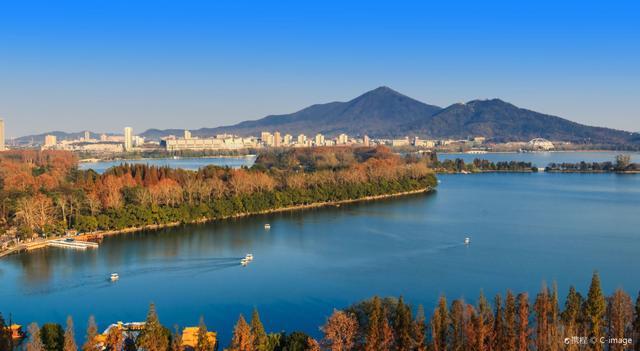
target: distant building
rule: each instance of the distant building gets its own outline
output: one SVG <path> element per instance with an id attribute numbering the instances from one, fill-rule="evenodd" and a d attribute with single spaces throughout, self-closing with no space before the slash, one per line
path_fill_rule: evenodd
<path id="1" fill-rule="evenodd" d="M 307 139 L 306 135 L 302 134 L 299 134 L 297 138 L 297 144 L 300 145 L 306 145 Z"/>
<path id="2" fill-rule="evenodd" d="M 288 146 L 292 144 L 293 136 L 289 134 L 286 134 L 283 139 L 283 145 Z"/>
<path id="3" fill-rule="evenodd" d="M 184 133 L 184 139 L 191 139 L 192 137 L 191 132 L 189 130 L 185 130 Z"/>
<path id="4" fill-rule="evenodd" d="M 541 138 L 535 138 L 531 140 L 530 140 L 528 144 L 529 147 L 534 150 L 545 150 L 543 151 L 553 150 L 555 147 L 553 143 L 545 139 Z"/>
<path id="5" fill-rule="evenodd" d="M 343 133 L 338 136 L 337 143 L 338 144 L 344 145 L 348 143 L 348 135 Z"/>
<path id="6" fill-rule="evenodd" d="M 100 141 L 105 142 L 103 141 L 108 141 L 108 136 L 105 134 L 101 134 L 100 137 Z"/>
<path id="7" fill-rule="evenodd" d="M 363 140 L 364 147 L 365 146 L 370 146 L 370 137 L 369 139 L 368 135 L 364 135 Z"/>
<path id="8" fill-rule="evenodd" d="M 263 131 L 262 133 L 261 131 L 261 135 L 260 139 L 262 143 L 266 146 L 273 146 L 274 137 L 273 136 L 270 132 L 267 132 Z"/>
<path id="9" fill-rule="evenodd" d="M 403 139 L 394 139 L 391 141 L 391 145 L 394 146 L 406 146 L 410 145 L 409 139 L 410 138 L 406 137 Z"/>
<path id="10" fill-rule="evenodd" d="M 91 135 L 90 131 L 85 131 L 84 134 L 84 141 L 89 141 L 91 139 Z"/>
<path id="11" fill-rule="evenodd" d="M 124 130 L 124 150 L 126 151 L 130 151 L 133 147 L 133 131 L 131 127 L 125 127 Z"/>
<path id="12" fill-rule="evenodd" d="M 315 146 L 321 146 L 325 145 L 325 136 L 319 133 L 315 135 Z"/>
<path id="13" fill-rule="evenodd" d="M 273 135 L 273 140 L 274 138 L 273 145 L 275 147 L 280 147 L 282 142 L 281 135 L 279 131 L 275 131 Z"/>
<path id="14" fill-rule="evenodd" d="M 166 138 L 161 141 L 160 145 L 168 151 L 191 150 L 226 150 L 250 148 L 254 148 L 259 146 L 255 138 L 242 138 L 235 136 L 226 136 L 225 134 L 224 138 L 214 137 L 216 138 L 196 138 L 186 139 Z"/>
<path id="15" fill-rule="evenodd" d="M 486 140 L 486 138 L 481 136 L 477 136 L 473 138 L 473 142 L 477 144 L 483 144 Z"/>
<path id="16" fill-rule="evenodd" d="M 57 143 L 57 137 L 54 135 L 46 135 L 44 141 L 44 147 L 54 147 Z"/>
<path id="17" fill-rule="evenodd" d="M 6 150 L 5 143 L 5 131 L 4 127 L 5 127 L 3 119 L 0 119 L 0 151 L 4 151 Z"/>

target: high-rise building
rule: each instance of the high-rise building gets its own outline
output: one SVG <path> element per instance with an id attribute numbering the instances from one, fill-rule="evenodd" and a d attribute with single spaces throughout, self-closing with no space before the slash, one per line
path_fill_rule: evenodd
<path id="1" fill-rule="evenodd" d="M 91 133 L 89 131 L 85 131 L 84 134 L 84 141 L 89 141 L 91 138 Z"/>
<path id="2" fill-rule="evenodd" d="M 283 145 L 288 146 L 292 143 L 293 138 L 292 135 L 288 134 L 286 134 L 283 139 Z"/>
<path id="3" fill-rule="evenodd" d="M 301 145 L 305 145 L 307 140 L 307 139 L 306 135 L 302 134 L 299 134 L 297 138 L 297 144 Z"/>
<path id="4" fill-rule="evenodd" d="M 324 135 L 323 135 L 319 133 L 315 135 L 315 145 L 318 146 L 323 146 L 325 143 L 325 139 Z"/>
<path id="5" fill-rule="evenodd" d="M 184 133 L 184 139 L 191 139 L 192 135 L 191 137 L 191 132 L 189 130 L 185 130 Z"/>
<path id="6" fill-rule="evenodd" d="M 0 119 L 0 151 L 5 151 L 5 137 L 4 124 L 4 120 L 2 119 Z"/>
<path id="7" fill-rule="evenodd" d="M 44 146 L 47 147 L 52 147 L 56 145 L 57 143 L 57 137 L 54 135 L 46 135 L 44 141 Z"/>
<path id="8" fill-rule="evenodd" d="M 370 146 L 370 138 L 366 135 L 364 135 L 363 142 L 364 146 Z"/>
<path id="9" fill-rule="evenodd" d="M 133 131 L 131 127 L 125 127 L 124 130 L 124 147 L 125 151 L 129 151 L 132 149 L 133 145 Z"/>
<path id="10" fill-rule="evenodd" d="M 261 133 L 261 140 L 264 145 L 268 146 L 272 146 L 273 144 L 274 139 L 272 134 L 270 132 L 266 132 L 264 131 L 262 132 Z"/>
<path id="11" fill-rule="evenodd" d="M 347 134 L 343 134 L 345 133 L 341 134 L 338 137 L 337 143 L 340 144 L 344 145 L 348 143 L 348 138 Z"/>
<path id="12" fill-rule="evenodd" d="M 273 135 L 273 146 L 278 147 L 280 147 L 282 142 L 281 135 L 279 131 L 275 131 Z"/>

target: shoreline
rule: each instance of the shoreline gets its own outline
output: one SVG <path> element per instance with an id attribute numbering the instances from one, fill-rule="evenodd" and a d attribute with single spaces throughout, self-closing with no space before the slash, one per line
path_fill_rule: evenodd
<path id="1" fill-rule="evenodd" d="M 417 194 L 433 192 L 435 188 L 429 187 L 419 189 L 396 193 L 385 194 L 370 196 L 354 199 L 350 199 L 337 201 L 321 202 L 277 208 L 263 211 L 239 213 L 233 215 L 215 218 L 203 218 L 198 220 L 187 222 L 173 222 L 161 224 L 155 224 L 138 227 L 130 227 L 117 230 L 100 231 L 82 234 L 72 237 L 77 240 L 88 241 L 98 240 L 106 236 L 110 236 L 129 233 L 133 233 L 150 230 L 157 230 L 185 225 L 206 223 L 221 220 L 240 218 L 258 215 L 318 208 L 353 203 L 371 201 Z M 47 247 L 47 243 L 51 240 L 61 239 L 57 236 L 56 238 L 44 240 L 36 242 L 26 243 L 4 251 L 0 251 L 0 259 L 13 254 L 17 254 Z"/>

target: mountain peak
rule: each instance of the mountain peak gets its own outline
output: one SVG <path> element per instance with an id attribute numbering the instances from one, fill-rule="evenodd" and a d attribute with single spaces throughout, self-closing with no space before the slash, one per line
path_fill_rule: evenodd
<path id="1" fill-rule="evenodd" d="M 364 96 L 377 96 L 375 97 L 388 95 L 391 96 L 406 96 L 394 90 L 387 86 L 380 86 L 361 95 L 361 97 Z"/>

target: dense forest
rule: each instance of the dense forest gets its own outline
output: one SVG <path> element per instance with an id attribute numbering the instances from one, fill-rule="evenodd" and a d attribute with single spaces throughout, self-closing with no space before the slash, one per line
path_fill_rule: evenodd
<path id="1" fill-rule="evenodd" d="M 627 293 L 618 288 L 611 296 L 604 296 L 598 274 L 594 273 L 588 292 L 585 297 L 572 286 L 561 306 L 556 285 L 551 288 L 544 285 L 536 296 L 529 297 L 527 293 L 496 295 L 491 304 L 481 292 L 476 304 L 470 304 L 461 299 L 454 300 L 449 304 L 445 296 L 441 297 L 427 320 L 422 305 L 415 308 L 405 303 L 402 298 L 373 298 L 333 312 L 320 329 L 323 337 L 317 340 L 301 331 L 289 332 L 267 333 L 255 309 L 249 323 L 241 314 L 235 326 L 232 339 L 225 350 L 234 351 L 508 351 L 606 351 L 640 350 L 640 294 L 634 303 Z M 182 341 L 179 327 L 174 327 L 173 332 L 162 325 L 152 303 L 142 332 L 136 338 L 126 337 L 119 328 L 110 328 L 104 339 L 99 339 L 95 320 L 90 317 L 82 351 L 89 351 L 105 349 L 111 351 L 181 351 L 187 349 Z M 32 323 L 28 329 L 27 351 L 77 351 L 73 321 L 68 317 L 65 330 L 60 324 L 48 323 L 41 327 Z M 194 351 L 206 351 L 219 349 L 219 341 L 208 338 L 207 326 L 201 317 Z M 11 346 L 9 331 L 0 315 L 0 351 L 9 350 Z"/>
<path id="2" fill-rule="evenodd" d="M 125 164 L 111 168 L 103 174 L 78 169 L 76 159 L 71 153 L 60 151 L 9 151 L 0 153 L 0 233 L 5 243 L 13 239 L 30 239 L 35 236 L 47 236 L 62 235 L 70 230 L 89 232 L 216 219 L 302 205 L 346 200 L 425 189 L 436 186 L 436 178 L 424 161 L 402 158 L 384 147 L 370 148 L 344 148 L 277 150 L 260 155 L 253 167 L 236 169 L 209 166 L 193 171 L 136 164 Z"/>
<path id="3" fill-rule="evenodd" d="M 545 169 L 546 172 L 564 172 L 577 173 L 620 172 L 640 172 L 640 164 L 631 162 L 631 157 L 628 155 L 618 155 L 615 160 L 615 162 L 587 162 L 583 161 L 578 163 L 550 163 Z"/>

